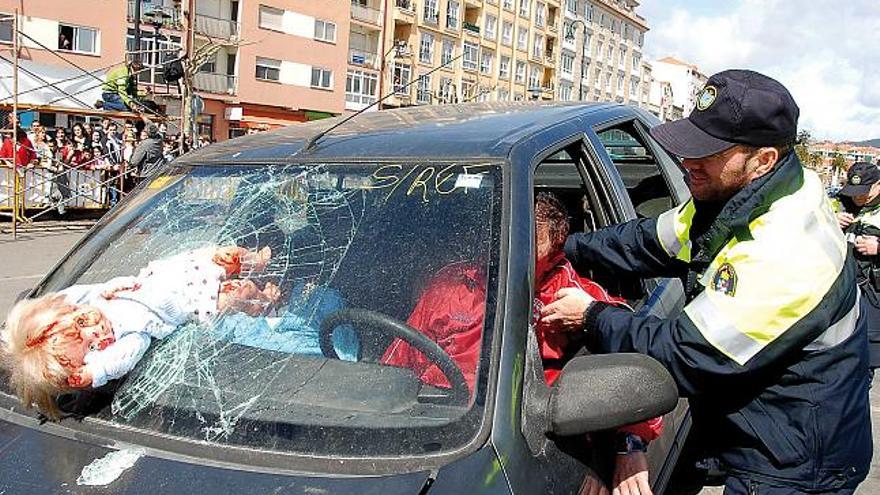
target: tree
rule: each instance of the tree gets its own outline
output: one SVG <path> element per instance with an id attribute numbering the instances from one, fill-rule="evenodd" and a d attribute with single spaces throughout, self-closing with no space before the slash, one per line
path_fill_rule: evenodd
<path id="1" fill-rule="evenodd" d="M 802 164 L 808 168 L 817 169 L 821 167 L 822 163 L 821 156 L 817 153 L 810 152 L 809 148 L 813 143 L 810 131 L 808 130 L 801 130 L 798 133 L 795 143 L 795 151 Z"/>

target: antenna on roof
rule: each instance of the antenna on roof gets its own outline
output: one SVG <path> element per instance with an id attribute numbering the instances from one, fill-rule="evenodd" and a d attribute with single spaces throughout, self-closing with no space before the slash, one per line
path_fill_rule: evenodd
<path id="1" fill-rule="evenodd" d="M 361 114 L 401 91 L 407 89 L 412 85 L 435 72 L 449 65 L 463 56 L 463 51 L 461 54 L 451 59 L 446 62 L 411 81 L 397 90 L 394 89 L 383 97 L 332 126 L 318 133 L 311 138 L 309 140 L 302 149 L 301 152 L 306 152 L 311 150 L 317 143 L 320 139 L 334 130 Z"/>

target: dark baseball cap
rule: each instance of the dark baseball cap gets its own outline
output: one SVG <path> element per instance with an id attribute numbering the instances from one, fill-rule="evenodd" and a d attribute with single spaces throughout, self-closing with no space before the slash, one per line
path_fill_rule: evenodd
<path id="1" fill-rule="evenodd" d="M 789 91 L 779 82 L 762 74 L 748 70 L 728 70 L 712 75 L 698 95 L 695 108 L 687 118 L 659 125 L 651 129 L 650 133 L 668 152 L 683 158 L 702 158 L 728 149 L 738 144 L 758 147 L 791 144 L 796 139 L 799 109 Z"/>
<path id="2" fill-rule="evenodd" d="M 851 197 L 860 196 L 867 193 L 873 184 L 880 181 L 880 169 L 877 165 L 866 162 L 855 162 L 849 169 L 847 173 L 847 181 L 843 188 L 837 194 Z"/>

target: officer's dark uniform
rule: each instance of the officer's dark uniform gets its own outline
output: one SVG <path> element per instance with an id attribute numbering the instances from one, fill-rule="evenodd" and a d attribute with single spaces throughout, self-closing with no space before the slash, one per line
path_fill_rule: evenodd
<path id="1" fill-rule="evenodd" d="M 880 255 L 864 255 L 853 249 L 853 254 L 858 264 L 858 282 L 867 305 L 865 305 L 870 355 L 870 368 L 880 367 Z M 870 203 L 860 207 L 849 201 L 842 203 L 848 206 L 847 211 L 855 216 L 855 220 L 844 230 L 849 242 L 853 242 L 856 236 L 874 236 L 880 238 L 880 196 Z M 880 170 L 874 163 L 858 162 L 852 165 L 847 174 L 847 183 L 837 194 L 850 198 L 866 194 L 872 186 L 880 180 Z"/>
<path id="2" fill-rule="evenodd" d="M 817 174 L 804 169 L 791 151 L 770 171 L 721 204 L 691 201 L 654 219 L 640 219 L 595 232 L 570 236 L 565 251 L 577 270 L 598 269 L 647 277 L 680 277 L 685 284 L 687 303 L 681 316 L 667 320 L 633 313 L 599 302 L 591 304 L 583 317 L 587 334 L 601 352 L 642 352 L 660 361 L 675 378 L 682 396 L 689 397 L 693 420 L 690 450 L 717 459 L 727 475 L 726 493 L 851 493 L 868 473 L 872 451 L 868 395 L 868 360 L 866 330 L 856 283 L 856 267 Z M 656 127 L 650 132 L 665 148 L 679 156 L 699 159 L 738 144 L 765 146 L 794 142 L 798 109 L 787 90 L 776 81 L 751 71 L 726 71 L 711 77 L 699 96 L 696 110 L 686 119 Z"/>

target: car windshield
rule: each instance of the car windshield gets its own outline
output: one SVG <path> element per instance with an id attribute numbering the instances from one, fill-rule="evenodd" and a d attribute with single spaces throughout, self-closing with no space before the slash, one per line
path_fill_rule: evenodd
<path id="1" fill-rule="evenodd" d="M 279 288 L 280 296 L 249 298 L 256 306 L 230 306 L 207 318 L 190 319 L 162 339 L 153 338 L 146 354 L 124 378 L 110 382 L 106 404 L 89 414 L 116 424 L 201 442 L 322 455 L 413 455 L 459 448 L 476 435 L 484 409 L 496 294 L 502 170 L 498 163 L 398 163 L 322 163 L 250 166 L 177 166 L 148 183 L 59 265 L 37 291 L 43 294 L 86 284 L 103 284 L 117 277 L 140 276 L 157 261 L 195 250 L 234 246 L 257 250 L 269 247 L 272 255 L 264 269 L 250 267 L 228 277 L 234 283 L 251 282 L 262 292 L 269 283 Z M 180 273 L 181 283 L 192 274 Z"/>

